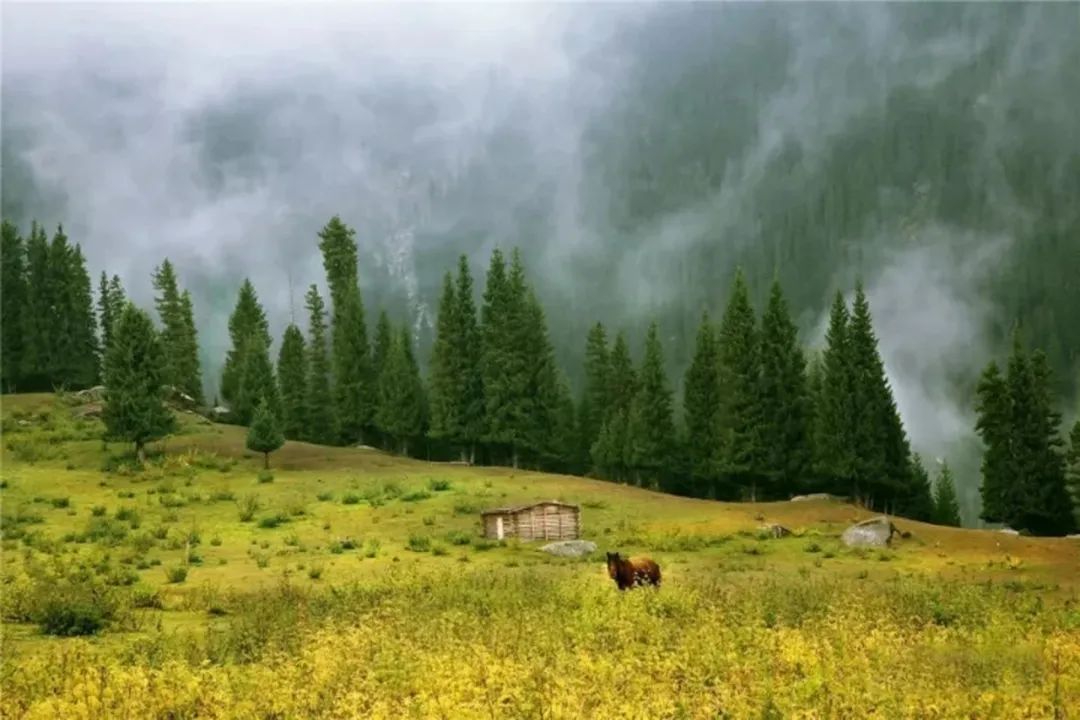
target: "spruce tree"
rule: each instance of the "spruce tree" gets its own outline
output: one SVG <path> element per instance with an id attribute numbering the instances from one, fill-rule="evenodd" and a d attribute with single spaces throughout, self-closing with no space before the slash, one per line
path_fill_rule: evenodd
<path id="1" fill-rule="evenodd" d="M 154 302 L 162 328 L 161 337 L 165 359 L 164 377 L 165 383 L 179 389 L 181 385 L 180 366 L 180 350 L 183 340 L 184 329 L 181 314 L 179 289 L 174 269 L 170 261 L 166 258 L 153 272 L 152 278 L 153 286 L 156 292 Z"/>
<path id="2" fill-rule="evenodd" d="M 1080 527 L 1080 419 L 1076 420 L 1070 433 L 1070 448 L 1067 456 L 1066 483 L 1072 504 L 1073 514 L 1076 524 Z"/>
<path id="3" fill-rule="evenodd" d="M 2 223 L 2 246 L 0 250 L 0 262 L 2 266 L 0 277 L 0 353 L 0 388 L 4 392 L 12 393 L 18 390 L 21 384 L 26 339 L 25 334 L 28 305 L 26 278 L 26 259 L 24 243 L 15 225 L 4 219 Z"/>
<path id="4" fill-rule="evenodd" d="M 947 463 L 943 463 L 935 484 L 934 501 L 934 513 L 933 522 L 939 525 L 958 527 L 962 526 L 961 516 L 954 483 L 951 472 Z"/>
<path id="5" fill-rule="evenodd" d="M 672 393 L 667 378 L 657 324 L 653 321 L 649 327 L 646 338 L 644 359 L 638 378 L 637 391 L 631 405 L 628 417 L 626 448 L 626 462 L 636 484 L 654 488 L 666 487 L 671 479 L 669 471 L 673 458 L 675 435 L 672 407 Z"/>
<path id="6" fill-rule="evenodd" d="M 484 396 L 482 361 L 483 346 L 474 296 L 473 282 L 467 258 L 463 253 L 459 258 L 455 290 L 453 300 L 456 304 L 454 331 L 454 355 L 457 368 L 457 390 L 458 442 L 467 449 L 470 462 L 475 460 L 476 447 L 483 437 L 486 410 Z"/>
<path id="7" fill-rule="evenodd" d="M 254 452 L 261 452 L 264 456 L 264 468 L 269 470 L 269 455 L 283 446 L 285 439 L 278 415 L 274 410 L 270 400 L 262 398 L 258 404 L 246 437 L 246 448 Z"/>
<path id="8" fill-rule="evenodd" d="M 105 376 L 104 364 L 108 356 L 108 348 L 111 344 L 113 335 L 113 328 L 126 303 L 126 297 L 118 276 L 114 275 L 111 280 L 107 279 L 106 274 L 102 272 L 99 284 L 98 313 L 100 329 L 102 366 L 102 376 Z"/>
<path id="9" fill-rule="evenodd" d="M 411 341 L 406 329 L 392 335 L 379 385 L 379 403 L 376 415 L 377 429 L 394 440 L 400 454 L 408 454 L 411 441 L 422 436 L 424 429 L 424 405 L 423 388 L 416 365 L 412 358 Z"/>
<path id="10" fill-rule="evenodd" d="M 50 328 L 52 307 L 55 301 L 51 292 L 49 244 L 44 228 L 33 222 L 26 243 L 27 282 L 26 287 L 26 309 L 23 326 L 24 346 L 22 356 L 21 381 L 25 391 L 52 390 L 50 369 L 52 365 L 51 336 Z"/>
<path id="11" fill-rule="evenodd" d="M 577 461 L 573 455 L 561 456 L 561 451 L 555 445 L 555 430 L 560 401 L 559 374 L 547 329 L 546 317 L 538 300 L 530 289 L 527 296 L 522 338 L 519 344 L 520 351 L 526 360 L 526 386 L 521 400 L 523 417 L 520 430 L 521 446 L 530 452 L 543 463 L 571 465 Z"/>
<path id="12" fill-rule="evenodd" d="M 358 282 L 356 232 L 335 215 L 319 233 L 319 245 L 330 291 L 332 312 L 331 335 L 334 403 L 340 436 L 345 443 L 352 443 L 362 438 L 364 431 L 373 427 L 376 398 L 376 387 L 367 335 L 365 314 Z"/>
<path id="13" fill-rule="evenodd" d="M 980 518 L 987 522 L 996 523 L 1003 522 L 1008 513 L 1008 495 L 1013 473 L 1011 453 L 1011 407 L 1007 384 L 996 363 L 992 361 L 984 370 L 977 385 L 976 430 L 983 442 L 984 451 L 981 463 L 982 481 L 980 487 L 982 506 Z"/>
<path id="14" fill-rule="evenodd" d="M 273 412 L 281 418 L 281 403 L 277 388 L 277 381 L 269 355 L 269 348 L 257 334 L 248 339 L 249 344 L 244 353 L 244 362 L 237 397 L 231 412 L 236 422 L 242 425 L 250 425 L 260 402 L 265 400 Z"/>
<path id="15" fill-rule="evenodd" d="M 333 444 L 336 440 L 337 434 L 332 396 L 330 388 L 330 365 L 328 356 L 325 305 L 315 285 L 311 285 L 306 295 L 306 307 L 309 312 L 309 341 L 307 347 L 307 378 L 305 400 L 305 416 L 306 420 L 304 438 L 311 442 L 321 444 Z"/>
<path id="16" fill-rule="evenodd" d="M 559 370 L 555 386 L 555 403 L 552 420 L 551 435 L 549 444 L 550 458 L 550 467 L 558 471 L 576 474 L 582 472 L 584 460 L 580 429 L 575 405 L 568 381 L 564 373 Z"/>
<path id="17" fill-rule="evenodd" d="M 307 381 L 307 361 L 304 338 L 299 328 L 294 324 L 290 324 L 285 330 L 279 352 L 277 367 L 279 390 L 282 402 L 282 430 L 286 438 L 296 440 L 304 437 L 306 417 L 305 400 Z"/>
<path id="18" fill-rule="evenodd" d="M 698 328 L 693 357 L 684 379 L 683 390 L 683 408 L 685 424 L 685 450 L 690 476 L 690 490 L 694 496 L 713 499 L 716 495 L 717 466 L 715 461 L 719 444 L 718 433 L 720 427 L 717 415 L 721 399 L 718 346 L 711 318 L 704 311 Z"/>
<path id="19" fill-rule="evenodd" d="M 815 464 L 817 473 L 825 482 L 825 487 L 832 491 L 848 491 L 855 474 L 855 463 L 853 437 L 853 422 L 854 400 L 852 393 L 852 373 L 849 348 L 849 314 L 842 294 L 837 292 L 831 309 L 829 325 L 826 335 L 826 346 L 821 359 L 820 389 L 815 412 Z"/>
<path id="20" fill-rule="evenodd" d="M 810 412 L 805 358 L 797 342 L 797 330 L 792 320 L 778 280 L 774 279 L 767 308 L 762 318 L 760 350 L 761 371 L 760 380 L 761 435 L 764 476 L 767 480 L 766 498 L 785 499 L 805 487 L 812 459 L 809 419 Z"/>
<path id="21" fill-rule="evenodd" d="M 385 365 L 386 359 L 389 353 L 392 342 L 392 328 L 386 311 L 384 309 L 380 312 L 376 328 L 375 339 L 372 351 L 373 369 L 373 373 L 377 383 Z"/>
<path id="22" fill-rule="evenodd" d="M 1014 430 L 1023 441 L 1030 441 L 1026 458 L 1030 463 L 1020 475 L 1024 480 L 1023 501 L 1024 513 L 1017 527 L 1025 528 L 1035 535 L 1065 535 L 1076 529 L 1066 482 L 1066 449 L 1061 433 L 1061 414 L 1056 410 L 1053 394 L 1054 381 L 1047 356 L 1040 348 L 1030 354 L 1031 409 L 1030 422 L 1026 430 L 1020 426 Z"/>
<path id="23" fill-rule="evenodd" d="M 227 354 L 223 370 L 220 390 L 222 398 L 232 407 L 240 400 L 241 381 L 246 361 L 245 353 L 249 347 L 269 347 L 271 340 L 265 313 L 259 302 L 255 289 L 249 279 L 244 279 L 239 292 L 237 303 L 228 323 L 231 346 Z M 251 338 L 256 338 L 256 343 L 250 342 Z"/>
<path id="24" fill-rule="evenodd" d="M 860 282 L 856 290 L 848 336 L 849 364 L 851 370 L 853 407 L 852 411 L 856 491 L 872 507 L 894 507 L 907 501 L 912 492 L 912 476 L 910 466 L 910 448 L 885 373 L 883 363 L 879 354 L 868 302 Z"/>
<path id="25" fill-rule="evenodd" d="M 756 499 L 761 491 L 764 478 L 761 427 L 759 338 L 744 276 L 740 268 L 736 274 L 731 293 L 719 330 L 718 347 L 721 402 L 717 417 L 719 443 L 718 448 L 718 469 L 728 493 L 735 487 L 742 487 L 752 499 Z"/>
<path id="26" fill-rule="evenodd" d="M 598 322 L 589 331 L 586 342 L 585 355 L 585 382 L 579 410 L 580 440 L 583 450 L 586 454 L 598 438 L 608 409 L 610 362 L 606 332 L 603 325 Z"/>
<path id="27" fill-rule="evenodd" d="M 72 375 L 66 380 L 72 387 L 85 388 L 97 384 L 100 378 L 100 346 L 98 342 L 97 325 L 93 307 L 93 296 L 91 279 L 80 246 L 76 245 L 71 255 L 69 287 L 71 295 L 67 311 L 69 317 L 71 356 Z"/>
<path id="28" fill-rule="evenodd" d="M 179 360 L 177 365 L 181 382 L 180 388 L 198 404 L 202 406 L 204 399 L 198 341 L 191 296 L 189 291 L 185 289 L 182 293 L 180 299 L 180 317 L 182 321 L 179 349 Z"/>
<path id="29" fill-rule="evenodd" d="M 613 480 L 623 481 L 627 478 L 626 443 L 630 409 L 637 390 L 637 378 L 624 334 L 620 331 L 616 336 L 610 357 L 608 396 L 606 402 L 607 412 L 600 433 L 590 449 L 593 464 L 601 476 Z"/>
<path id="30" fill-rule="evenodd" d="M 133 442 L 140 463 L 144 458 L 144 445 L 175 431 L 176 419 L 166 405 L 163 378 L 164 361 L 162 343 L 148 314 L 128 303 L 115 323 L 113 342 L 108 351 L 106 385 L 106 399 L 103 415 L 107 438 Z"/>
<path id="31" fill-rule="evenodd" d="M 911 491 L 905 498 L 903 503 L 899 503 L 894 510 L 895 514 L 919 521 L 932 522 L 935 515 L 935 500 L 928 473 L 918 454 L 913 452 L 910 463 L 911 471 Z"/>
<path id="32" fill-rule="evenodd" d="M 455 442 L 459 440 L 459 411 L 457 403 L 459 380 L 455 343 L 457 306 L 452 276 L 448 271 L 444 277 L 443 290 L 439 302 L 435 336 L 430 361 L 430 436 L 437 440 Z"/>

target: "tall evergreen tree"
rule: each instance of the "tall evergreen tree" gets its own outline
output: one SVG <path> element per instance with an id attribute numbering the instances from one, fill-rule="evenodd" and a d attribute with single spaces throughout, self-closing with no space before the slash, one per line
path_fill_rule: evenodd
<path id="1" fill-rule="evenodd" d="M 185 289 L 182 293 L 180 299 L 180 315 L 182 322 L 182 331 L 179 349 L 180 359 L 178 364 L 179 374 L 182 382 L 181 389 L 201 405 L 204 401 L 203 387 L 196 325 L 194 319 L 193 305 L 190 292 Z"/>
<path id="2" fill-rule="evenodd" d="M 227 354 L 223 370 L 220 390 L 222 398 L 232 407 L 240 398 L 241 385 L 244 369 L 247 363 L 245 354 L 249 347 L 269 347 L 271 340 L 267 321 L 253 285 L 245 278 L 239 291 L 237 303 L 228 323 L 231 347 Z M 249 342 L 253 338 L 257 339 L 255 343 Z"/>
<path id="3" fill-rule="evenodd" d="M 621 481 L 627 478 L 626 443 L 631 404 L 636 394 L 638 381 L 624 333 L 619 332 L 616 336 L 610 357 L 608 397 L 606 401 L 607 411 L 600 433 L 590 449 L 593 465 L 603 477 Z"/>
<path id="4" fill-rule="evenodd" d="M 272 412 L 280 419 L 282 410 L 275 372 L 269 356 L 269 348 L 258 335 L 253 335 L 248 340 L 249 345 L 244 352 L 244 361 L 238 393 L 232 412 L 236 422 L 249 426 L 260 403 L 265 400 Z"/>
<path id="5" fill-rule="evenodd" d="M 686 429 L 685 440 L 685 449 L 690 477 L 690 489 L 692 494 L 698 497 L 716 497 L 717 466 L 716 461 L 719 443 L 718 433 L 721 427 L 717 416 L 721 400 L 718 346 L 711 318 L 704 311 L 699 325 L 693 357 L 685 376 L 683 387 L 683 409 Z"/>
<path id="6" fill-rule="evenodd" d="M 586 342 L 585 357 L 585 382 L 578 414 L 581 446 L 586 455 L 598 438 L 608 409 L 610 364 L 608 343 L 605 329 L 602 323 L 597 322 L 589 331 Z"/>
<path id="7" fill-rule="evenodd" d="M 52 359 L 50 322 L 54 300 L 49 277 L 50 273 L 49 243 L 43 227 L 33 222 L 26 243 L 27 269 L 27 299 L 23 330 L 24 342 L 22 357 L 22 383 L 26 391 L 51 390 L 51 375 Z"/>
<path id="8" fill-rule="evenodd" d="M 573 456 L 561 457 L 559 449 L 555 447 L 555 429 L 560 400 L 559 375 L 547 329 L 546 317 L 538 300 L 530 289 L 527 294 L 521 339 L 517 344 L 519 351 L 525 358 L 526 386 L 521 400 L 523 416 L 520 420 L 521 446 L 533 454 L 541 463 L 573 464 L 577 461 Z"/>
<path id="9" fill-rule="evenodd" d="M 330 365 L 328 355 L 325 305 L 315 285 L 311 285 L 306 295 L 306 307 L 309 312 L 309 341 L 307 347 L 307 378 L 305 400 L 305 415 L 306 421 L 304 439 L 319 444 L 332 444 L 337 439 L 337 432 L 330 383 Z"/>
<path id="10" fill-rule="evenodd" d="M 895 509 L 896 514 L 912 519 L 921 521 L 932 522 L 935 515 L 935 500 L 928 473 L 918 454 L 913 452 L 911 459 L 911 491 Z"/>
<path id="11" fill-rule="evenodd" d="M 933 521 L 939 525 L 958 527 L 962 526 L 961 516 L 954 483 L 951 472 L 947 463 L 943 463 L 935 484 L 934 501 L 934 512 Z"/>
<path id="12" fill-rule="evenodd" d="M 815 414 L 815 436 L 816 472 L 825 482 L 823 489 L 846 492 L 855 476 L 855 463 L 852 425 L 854 405 L 849 347 L 849 314 L 842 294 L 837 292 L 831 309 L 829 325 L 826 335 L 826 346 L 821 359 L 820 387 Z"/>
<path id="13" fill-rule="evenodd" d="M 548 462 L 549 467 L 559 472 L 580 473 L 583 469 L 584 458 L 580 427 L 577 416 L 577 409 L 565 374 L 560 371 L 556 379 L 555 390 L 555 398 L 549 447 L 550 458 Z"/>
<path id="14" fill-rule="evenodd" d="M 1070 448 L 1067 457 L 1066 482 L 1072 504 L 1074 518 L 1077 525 L 1080 526 L 1080 419 L 1076 420 L 1070 433 Z"/>
<path id="15" fill-rule="evenodd" d="M 810 412 L 805 358 L 797 342 L 797 330 L 792 320 L 778 280 L 773 280 L 768 304 L 762 319 L 760 351 L 761 367 L 760 383 L 761 431 L 764 475 L 768 482 L 765 493 L 768 498 L 786 498 L 805 487 L 812 459 L 809 419 Z"/>
<path id="16" fill-rule="evenodd" d="M 85 388 L 96 384 L 100 378 L 100 346 L 98 342 L 97 325 L 93 308 L 94 304 L 91 279 L 80 246 L 76 245 L 71 255 L 70 262 L 68 317 L 71 335 L 68 339 L 71 349 L 71 375 L 66 381 L 74 387 Z"/>
<path id="17" fill-rule="evenodd" d="M 636 394 L 632 402 L 628 418 L 626 450 L 627 455 L 626 462 L 637 484 L 654 488 L 667 487 L 671 478 L 669 471 L 672 461 L 675 442 L 675 431 L 672 408 L 672 392 L 667 378 L 657 325 L 654 321 L 649 327 L 645 343 L 645 352 Z"/>
<path id="18" fill-rule="evenodd" d="M 290 324 L 285 330 L 279 352 L 277 367 L 279 389 L 282 402 L 282 430 L 286 438 L 295 440 L 304 437 L 306 417 L 305 400 L 307 381 L 307 361 L 304 338 L 299 328 L 294 324 Z"/>
<path id="19" fill-rule="evenodd" d="M 448 271 L 444 277 L 443 290 L 439 302 L 435 337 L 430 360 L 430 434 L 433 439 L 455 442 L 459 440 L 458 430 L 460 425 L 457 397 L 459 380 L 455 341 L 457 321 L 457 306 L 452 276 Z"/>
<path id="20" fill-rule="evenodd" d="M 991 523 L 1003 522 L 1008 512 L 1008 495 L 1013 473 L 1011 453 L 1011 406 L 1007 384 L 996 363 L 992 361 L 984 370 L 976 388 L 977 402 L 976 409 L 977 413 L 976 430 L 983 442 L 984 452 L 981 464 L 982 482 L 980 488 L 982 504 L 981 519 Z"/>
<path id="21" fill-rule="evenodd" d="M 459 257 L 454 299 L 456 304 L 454 342 L 454 355 L 456 364 L 458 433 L 457 440 L 467 450 L 470 461 L 475 461 L 476 447 L 483 437 L 486 408 L 484 397 L 482 360 L 483 346 L 475 302 L 473 282 L 467 258 L 463 253 Z"/>
<path id="22" fill-rule="evenodd" d="M 393 332 L 387 313 L 384 309 L 380 312 L 376 328 L 375 339 L 372 351 L 373 371 L 377 383 L 381 375 L 391 348 Z"/>
<path id="23" fill-rule="evenodd" d="M 334 402 L 341 439 L 349 444 L 363 437 L 364 431 L 373 428 L 376 399 L 376 387 L 367 335 L 365 314 L 358 282 L 356 232 L 335 215 L 319 233 L 321 251 L 330 291 L 332 308 L 331 334 Z"/>
<path id="24" fill-rule="evenodd" d="M 759 495 L 764 479 L 760 397 L 760 367 L 759 340 L 754 314 L 744 276 L 740 268 L 736 273 L 730 297 L 720 326 L 718 344 L 721 403 L 717 416 L 719 444 L 718 449 L 718 469 L 727 493 L 739 486 L 753 499 Z"/>
<path id="25" fill-rule="evenodd" d="M 97 306 L 103 356 L 107 353 L 108 347 L 111 343 L 112 333 L 112 326 L 114 321 L 113 310 L 113 305 L 110 293 L 109 280 L 105 271 L 101 271 L 98 289 L 98 299 Z"/>
<path id="26" fill-rule="evenodd" d="M 0 388 L 5 392 L 15 392 L 21 385 L 26 338 L 25 333 L 28 305 L 26 278 L 26 257 L 24 243 L 15 225 L 4 219 L 2 223 L 2 246 L 0 250 L 0 262 L 2 269 L 0 276 L 0 350 Z"/>
<path id="27" fill-rule="evenodd" d="M 423 388 L 411 348 L 412 342 L 406 328 L 392 335 L 379 385 L 379 403 L 376 415 L 377 426 L 380 431 L 394 440 L 400 453 L 408 454 L 411 441 L 423 435 L 425 418 Z"/>
<path id="28" fill-rule="evenodd" d="M 269 400 L 262 398 L 257 405 L 246 439 L 246 446 L 249 450 L 262 453 L 264 457 L 264 468 L 269 470 L 269 455 L 283 446 L 285 439 L 278 416 Z"/>
<path id="29" fill-rule="evenodd" d="M 108 349 L 106 385 L 106 400 L 103 416 L 107 437 L 134 443 L 137 456 L 142 461 L 146 443 L 162 438 L 176 428 L 175 418 L 165 404 L 162 372 L 164 365 L 163 350 L 159 336 L 149 316 L 131 304 L 127 304 L 114 325 L 113 343 Z"/>

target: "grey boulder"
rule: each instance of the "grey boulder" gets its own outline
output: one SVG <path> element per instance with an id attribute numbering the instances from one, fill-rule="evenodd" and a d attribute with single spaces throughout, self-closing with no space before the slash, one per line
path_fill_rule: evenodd
<path id="1" fill-rule="evenodd" d="M 879 516 L 855 524 L 846 529 L 841 537 L 843 543 L 849 547 L 889 547 L 893 534 L 899 534 L 904 538 L 908 534 L 900 532 L 887 517 Z"/>
<path id="2" fill-rule="evenodd" d="M 595 551 L 597 548 L 596 544 L 590 541 L 576 540 L 568 540 L 549 543 L 539 549 L 550 554 L 562 557 L 582 557 Z"/>

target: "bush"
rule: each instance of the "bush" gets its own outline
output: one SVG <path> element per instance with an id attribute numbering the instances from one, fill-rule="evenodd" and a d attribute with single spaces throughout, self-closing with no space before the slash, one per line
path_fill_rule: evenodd
<path id="1" fill-rule="evenodd" d="M 134 608 L 149 609 L 162 609 L 163 605 L 160 593 L 157 589 L 148 585 L 139 583 L 133 587 L 130 595 L 131 603 Z"/>
<path id="2" fill-rule="evenodd" d="M 106 507 L 99 505 L 91 507 L 91 512 L 92 516 L 97 517 L 101 517 L 105 515 L 107 511 Z"/>
<path id="3" fill-rule="evenodd" d="M 34 603 L 33 620 L 44 634 L 65 637 L 94 635 L 106 627 L 116 616 L 118 608 L 114 593 L 98 581 L 85 577 L 80 578 L 50 579 L 39 580 L 33 591 Z"/>
<path id="4" fill-rule="evenodd" d="M 359 503 L 361 499 L 360 496 L 355 493 L 351 492 L 347 492 L 342 499 L 342 503 L 345 505 L 354 505 Z"/>
<path id="5" fill-rule="evenodd" d="M 317 500 L 321 502 L 329 502 L 333 500 L 333 493 L 329 491 L 322 491 L 317 494 Z"/>
<path id="6" fill-rule="evenodd" d="M 436 544 L 432 547 L 431 551 L 434 556 L 444 556 L 448 555 L 448 551 L 444 546 Z"/>
<path id="7" fill-rule="evenodd" d="M 129 526 L 122 522 L 105 517 L 91 517 L 88 523 L 84 534 L 90 540 L 108 546 L 116 545 L 125 540 L 129 533 Z"/>
<path id="8" fill-rule="evenodd" d="M 432 494 L 424 490 L 414 490 L 402 495 L 400 498 L 403 502 L 419 502 L 430 498 Z"/>
<path id="9" fill-rule="evenodd" d="M 189 572 L 187 567 L 182 565 L 167 567 L 166 572 L 167 581 L 172 584 L 177 584 L 185 582 Z"/>
<path id="10" fill-rule="evenodd" d="M 431 542 L 429 536 L 413 535 L 409 537 L 407 547 L 410 551 L 417 552 L 428 552 L 431 547 Z"/>
<path id="11" fill-rule="evenodd" d="M 804 551 L 808 553 L 817 553 L 821 551 L 821 546 L 816 542 L 812 541 L 804 547 Z"/>
<path id="12" fill-rule="evenodd" d="M 381 545 L 380 541 L 377 539 L 370 539 L 367 543 L 367 548 L 365 552 L 365 557 L 370 558 L 374 558 L 378 555 Z"/>
<path id="13" fill-rule="evenodd" d="M 382 495 L 390 499 L 395 499 L 403 495 L 404 491 L 400 484 L 395 481 L 388 481 L 383 483 L 382 490 Z"/>
<path id="14" fill-rule="evenodd" d="M 210 545 L 216 547 L 221 546 L 222 542 L 220 537 L 214 536 L 210 541 Z"/>
<path id="15" fill-rule="evenodd" d="M 53 507 L 58 509 L 70 507 L 70 497 L 57 497 L 55 498 L 51 498 L 50 502 Z"/>
<path id="16" fill-rule="evenodd" d="M 475 541 L 473 544 L 474 549 L 478 551 L 487 551 L 499 546 L 499 542 L 486 538 L 482 538 Z"/>
<path id="17" fill-rule="evenodd" d="M 254 517 L 260 506 L 258 495 L 248 494 L 237 503 L 239 511 L 239 518 L 241 522 L 250 522 Z"/>
<path id="18" fill-rule="evenodd" d="M 457 501 L 453 507 L 453 513 L 456 515 L 473 515 L 479 512 L 480 508 L 476 504 L 465 501 Z"/>
<path id="19" fill-rule="evenodd" d="M 443 492 L 451 489 L 452 483 L 447 479 L 442 479 L 430 478 L 427 484 L 429 489 L 434 492 Z"/>
<path id="20" fill-rule="evenodd" d="M 258 473 L 258 484 L 268 484 L 274 482 L 274 476 L 272 472 L 264 469 Z"/>
<path id="21" fill-rule="evenodd" d="M 470 535 L 462 531 L 454 531 L 447 534 L 446 537 L 447 541 L 456 546 L 461 546 L 468 545 L 473 541 Z"/>
<path id="22" fill-rule="evenodd" d="M 127 522 L 132 529 L 139 529 L 141 522 L 138 512 L 134 508 L 124 507 L 118 510 L 115 516 L 116 521 Z"/>
<path id="23" fill-rule="evenodd" d="M 279 512 L 272 515 L 262 517 L 258 523 L 258 527 L 265 529 L 271 529 L 276 528 L 285 523 L 289 522 L 289 517 L 283 513 Z"/>
<path id="24" fill-rule="evenodd" d="M 315 580 L 319 580 L 322 576 L 323 572 L 323 568 L 320 566 L 311 566 L 308 571 L 308 575 L 310 579 Z"/>
<path id="25" fill-rule="evenodd" d="M 227 501 L 235 501 L 235 496 L 233 492 L 228 490 L 222 490 L 212 493 L 211 500 L 216 502 Z"/>

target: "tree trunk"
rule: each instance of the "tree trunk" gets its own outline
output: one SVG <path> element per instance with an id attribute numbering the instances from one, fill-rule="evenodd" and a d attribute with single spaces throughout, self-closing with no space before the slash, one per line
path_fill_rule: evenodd
<path id="1" fill-rule="evenodd" d="M 269 469 L 269 452 L 264 452 L 264 469 Z"/>
<path id="2" fill-rule="evenodd" d="M 140 441 L 136 441 L 136 448 L 135 446 L 137 462 L 141 465 L 145 462 L 145 451 L 144 444 Z"/>
<path id="3" fill-rule="evenodd" d="M 408 456 L 409 452 L 409 443 L 408 438 L 404 438 L 401 443 L 402 451 L 402 456 Z"/>
<path id="4" fill-rule="evenodd" d="M 469 456 L 468 461 L 470 466 L 475 465 L 476 461 L 476 448 L 475 443 L 471 443 L 469 447 Z"/>
<path id="5" fill-rule="evenodd" d="M 461 463 L 467 463 L 468 461 L 467 452 L 467 448 L 463 446 L 460 450 L 459 458 Z"/>
<path id="6" fill-rule="evenodd" d="M 519 466 L 519 460 L 518 449 L 515 445 L 512 449 L 512 467 L 517 470 Z"/>

